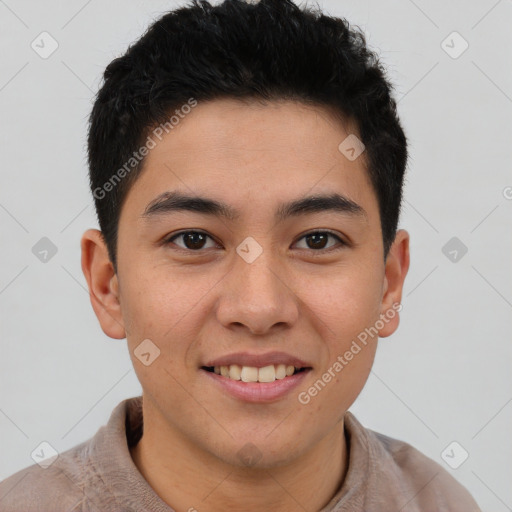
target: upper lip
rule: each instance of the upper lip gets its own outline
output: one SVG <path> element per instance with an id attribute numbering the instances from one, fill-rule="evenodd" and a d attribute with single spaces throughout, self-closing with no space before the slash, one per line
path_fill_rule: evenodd
<path id="1" fill-rule="evenodd" d="M 311 365 L 292 355 L 284 352 L 274 351 L 260 354 L 253 354 L 246 352 L 239 352 L 223 356 L 207 362 L 204 366 L 208 367 L 223 366 L 229 366 L 235 364 L 242 366 L 253 367 L 263 367 L 278 364 L 292 365 L 298 368 L 306 368 L 311 367 Z"/>

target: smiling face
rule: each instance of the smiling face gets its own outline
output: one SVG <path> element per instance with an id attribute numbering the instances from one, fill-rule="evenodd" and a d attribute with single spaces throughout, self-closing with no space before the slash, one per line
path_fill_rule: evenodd
<path id="1" fill-rule="evenodd" d="M 161 439 L 171 438 L 229 464 L 242 465 L 250 442 L 258 448 L 257 466 L 270 467 L 294 460 L 330 436 L 339 435 L 340 420 L 363 388 L 373 363 L 377 338 L 369 339 L 349 361 L 345 355 L 363 330 L 373 326 L 399 299 L 408 264 L 407 236 L 401 231 L 385 264 L 378 203 L 361 156 L 351 162 L 337 147 L 352 132 L 324 110 L 293 102 L 272 102 L 265 106 L 225 99 L 201 103 L 149 152 L 141 175 L 130 190 L 121 212 L 118 236 L 118 275 L 107 281 L 106 248 L 104 265 L 97 264 L 96 273 L 104 278 L 102 307 L 92 301 L 105 333 L 112 337 L 127 337 L 132 362 L 143 389 L 148 424 L 158 427 Z M 389 336 L 398 326 L 397 314 L 380 329 L 380 336 Z M 298 397 L 316 384 L 317 392 L 308 393 L 308 403 Z M 145 366 L 135 354 L 149 351 Z M 161 353 L 153 361 L 156 345 Z"/>

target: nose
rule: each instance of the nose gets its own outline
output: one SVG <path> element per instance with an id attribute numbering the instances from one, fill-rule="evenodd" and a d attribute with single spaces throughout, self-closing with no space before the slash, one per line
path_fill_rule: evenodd
<path id="1" fill-rule="evenodd" d="M 222 325 L 227 328 L 247 329 L 253 334 L 262 335 L 268 333 L 273 329 L 285 330 L 297 322 L 299 314 L 299 300 L 295 293 L 289 276 L 276 260 L 271 257 L 271 249 L 265 249 L 255 261 L 249 263 L 237 255 L 231 270 L 223 281 L 217 308 L 217 318 Z"/>

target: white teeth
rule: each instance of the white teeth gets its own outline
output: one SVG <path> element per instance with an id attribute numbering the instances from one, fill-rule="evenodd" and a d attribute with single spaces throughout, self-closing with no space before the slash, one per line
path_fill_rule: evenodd
<path id="1" fill-rule="evenodd" d="M 241 376 L 241 380 L 244 382 L 257 382 L 258 380 L 258 368 L 254 367 L 248 367 L 244 366 L 243 368 L 242 366 Z"/>
<path id="2" fill-rule="evenodd" d="M 275 377 L 279 380 L 285 378 L 286 376 L 286 365 L 282 364 L 278 364 L 280 365 L 276 365 Z"/>
<path id="3" fill-rule="evenodd" d="M 275 380 L 276 376 L 274 364 L 269 366 L 263 367 L 258 369 L 258 381 L 261 382 L 272 382 Z"/>
<path id="4" fill-rule="evenodd" d="M 271 382 L 283 379 L 294 374 L 296 368 L 292 365 L 279 364 L 277 365 L 269 365 L 261 368 L 244 366 L 234 364 L 229 366 L 214 366 L 214 373 L 235 380 L 246 382 Z"/>
<path id="5" fill-rule="evenodd" d="M 243 368 L 238 365 L 231 365 L 229 368 L 229 378 L 235 380 L 241 380 L 241 375 L 242 369 Z"/>

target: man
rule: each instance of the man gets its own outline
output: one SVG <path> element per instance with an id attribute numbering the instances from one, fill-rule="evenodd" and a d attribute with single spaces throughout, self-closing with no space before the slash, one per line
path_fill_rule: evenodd
<path id="1" fill-rule="evenodd" d="M 144 395 L 123 401 L 93 438 L 62 454 L 45 469 L 35 465 L 17 473 L 0 484 L 1 510 L 283 511 L 479 511 L 470 494 L 443 468 L 407 444 L 364 428 L 348 410 L 365 385 L 374 360 L 378 337 L 388 337 L 397 329 L 403 285 L 409 266 L 409 234 L 397 229 L 408 148 L 385 73 L 361 34 L 345 21 L 295 6 L 290 0 L 262 0 L 258 3 L 228 0 L 217 6 L 197 0 L 158 19 L 138 42 L 108 66 L 91 115 L 88 144 L 91 187 L 101 230 L 89 229 L 82 237 L 82 267 L 89 286 L 91 302 L 104 332 L 111 338 L 126 339 Z"/>

